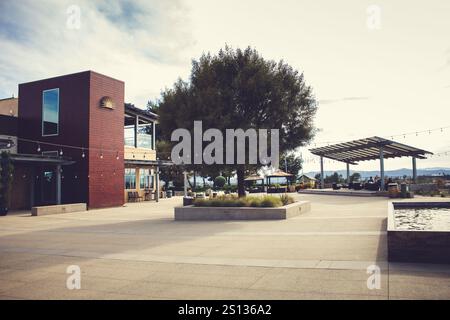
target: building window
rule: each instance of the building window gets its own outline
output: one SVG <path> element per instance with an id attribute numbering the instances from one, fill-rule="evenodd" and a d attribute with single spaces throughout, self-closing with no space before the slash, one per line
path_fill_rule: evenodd
<path id="1" fill-rule="evenodd" d="M 140 123 L 138 127 L 138 132 L 137 147 L 142 148 L 150 149 L 154 149 L 153 142 L 153 126 L 152 124 L 144 123 Z"/>
<path id="2" fill-rule="evenodd" d="M 153 177 L 151 174 L 151 173 L 150 169 L 140 169 L 140 189 L 149 189 L 153 188 Z"/>
<path id="3" fill-rule="evenodd" d="M 42 109 L 42 136 L 58 135 L 59 131 L 59 89 L 55 88 L 57 89 L 43 90 Z"/>
<path id="4" fill-rule="evenodd" d="M 125 168 L 125 189 L 136 189 L 136 169 L 132 168 Z"/>

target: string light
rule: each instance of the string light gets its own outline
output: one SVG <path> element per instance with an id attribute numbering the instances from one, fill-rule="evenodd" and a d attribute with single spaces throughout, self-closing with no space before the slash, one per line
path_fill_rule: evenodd
<path id="1" fill-rule="evenodd" d="M 39 144 L 38 143 L 37 152 L 41 152 L 41 148 Z"/>
<path id="2" fill-rule="evenodd" d="M 445 129 L 449 129 L 450 127 L 450 126 L 445 126 L 447 127 L 443 127 L 428 129 L 420 131 L 406 132 L 393 135 L 386 135 L 386 137 L 390 137 L 391 140 L 393 140 L 397 137 L 403 137 L 404 139 L 408 136 L 413 135 L 418 136 L 422 133 L 427 133 L 430 135 L 434 132 L 438 132 L 443 133 Z M 319 145 L 327 145 L 341 143 L 347 142 L 348 141 L 344 141 L 340 140 L 341 141 L 323 141 L 319 142 L 315 141 L 314 143 L 314 147 L 316 147 Z"/>
<path id="3" fill-rule="evenodd" d="M 61 148 L 59 154 L 61 156 L 63 156 L 63 150 Z"/>

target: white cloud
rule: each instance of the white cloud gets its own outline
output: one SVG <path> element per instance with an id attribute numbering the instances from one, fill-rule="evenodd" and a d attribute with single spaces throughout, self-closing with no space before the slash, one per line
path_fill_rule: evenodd
<path id="1" fill-rule="evenodd" d="M 186 74 L 190 67 L 190 57 L 183 54 L 186 48 L 192 45 L 193 40 L 189 32 L 189 23 L 187 9 L 180 1 L 133 1 L 133 6 L 123 7 L 128 2 L 118 1 L 79 1 L 75 3 L 81 10 L 81 29 L 71 29 L 66 26 L 68 17 L 67 8 L 74 3 L 70 1 L 22 1 L 2 3 L 0 42 L 2 43 L 2 53 L 0 57 L 0 87 L 3 94 L 17 91 L 18 83 L 69 73 L 91 69 L 117 78 L 126 82 L 126 99 L 143 107 L 147 99 L 156 97 L 164 87 L 170 85 L 181 75 Z"/>

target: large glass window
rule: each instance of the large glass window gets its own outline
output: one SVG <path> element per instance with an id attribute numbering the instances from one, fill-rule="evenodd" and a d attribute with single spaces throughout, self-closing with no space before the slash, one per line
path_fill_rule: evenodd
<path id="1" fill-rule="evenodd" d="M 53 135 L 58 135 L 59 131 L 59 89 L 55 88 L 57 89 L 52 89 L 43 91 L 42 108 L 42 136 Z"/>
<path id="2" fill-rule="evenodd" d="M 136 189 L 136 169 L 132 168 L 125 168 L 125 189 Z"/>
<path id="3" fill-rule="evenodd" d="M 153 149 L 155 148 L 153 138 L 153 124 L 150 120 L 140 118 L 137 116 L 133 116 L 125 114 L 124 129 L 124 135 L 125 145 L 128 146 L 140 148 Z"/>
<path id="4" fill-rule="evenodd" d="M 135 132 L 134 125 L 124 126 L 124 133 L 125 145 L 128 146 L 134 147 L 135 145 Z"/>
<path id="5" fill-rule="evenodd" d="M 137 147 L 151 149 L 153 149 L 153 129 L 152 124 L 142 123 L 140 123 L 138 127 L 138 137 L 137 141 L 138 143 Z"/>
<path id="6" fill-rule="evenodd" d="M 149 169 L 142 169 L 141 167 L 140 172 L 140 188 L 143 189 L 149 189 L 153 188 L 153 177 L 151 174 L 151 170 Z"/>

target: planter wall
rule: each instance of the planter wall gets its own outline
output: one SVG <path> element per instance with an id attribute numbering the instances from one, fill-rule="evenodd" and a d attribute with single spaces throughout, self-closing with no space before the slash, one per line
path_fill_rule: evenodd
<path id="1" fill-rule="evenodd" d="M 196 207 L 192 206 L 180 207 L 176 207 L 174 215 L 175 220 L 279 220 L 286 219 L 297 216 L 310 210 L 310 201 L 300 201 L 286 206 L 275 208 L 238 207 Z"/>

